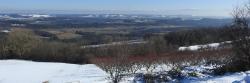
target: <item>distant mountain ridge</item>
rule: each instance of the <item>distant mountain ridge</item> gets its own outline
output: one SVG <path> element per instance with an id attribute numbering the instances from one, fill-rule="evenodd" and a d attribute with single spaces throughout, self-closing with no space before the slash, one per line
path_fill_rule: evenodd
<path id="1" fill-rule="evenodd" d="M 3 25 L 6 22 L 10 23 L 9 22 L 9 20 L 15 21 L 19 21 L 14 23 L 15 26 L 18 22 L 18 24 L 21 24 L 29 22 L 31 22 L 27 24 L 39 24 L 45 25 L 49 23 L 49 25 L 53 25 L 60 26 L 61 22 L 64 25 L 70 25 L 74 24 L 81 25 L 94 25 L 92 26 L 99 25 L 127 25 L 141 25 L 139 26 L 146 25 L 172 25 L 176 26 L 195 27 L 219 27 L 224 26 L 230 24 L 232 20 L 231 18 L 213 17 L 192 16 L 190 15 L 156 15 L 136 14 L 17 14 L 13 13 L 15 14 L 0 14 L 0 20 Z M 28 20 L 33 20 L 31 21 L 26 21 Z M 9 24 L 13 24 L 13 23 L 11 23 Z M 38 18 L 43 18 L 41 19 Z"/>

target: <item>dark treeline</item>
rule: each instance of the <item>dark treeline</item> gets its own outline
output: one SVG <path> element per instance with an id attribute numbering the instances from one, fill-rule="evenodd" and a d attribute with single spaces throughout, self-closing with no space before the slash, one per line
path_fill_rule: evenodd
<path id="1" fill-rule="evenodd" d="M 219 28 L 203 28 L 188 30 L 177 31 L 175 32 L 171 32 L 165 35 L 165 39 L 167 43 L 168 44 L 180 46 L 198 45 L 203 44 L 214 43 L 218 42 L 230 41 L 232 40 L 231 35 L 231 28 L 226 26 L 227 27 Z"/>

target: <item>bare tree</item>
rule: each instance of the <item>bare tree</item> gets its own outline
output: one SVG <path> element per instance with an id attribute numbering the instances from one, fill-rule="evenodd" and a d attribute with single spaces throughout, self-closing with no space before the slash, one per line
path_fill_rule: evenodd
<path id="1" fill-rule="evenodd" d="M 230 72 L 245 71 L 250 69 L 250 40 L 249 27 L 250 7 L 250 3 L 248 3 L 241 7 L 237 7 L 233 10 L 232 14 L 233 18 L 233 23 L 229 32 L 232 35 L 230 35 L 233 40 L 233 47 L 234 55 L 231 61 L 221 69 L 220 68 L 218 73 L 221 74 L 230 71 Z"/>
<path id="2" fill-rule="evenodd" d="M 143 68 L 143 64 L 137 61 L 136 62 L 134 61 L 130 61 L 128 65 L 127 63 L 127 68 L 126 68 L 129 73 L 134 74 L 138 71 Z"/>
<path id="3" fill-rule="evenodd" d="M 109 57 L 103 58 L 98 59 L 93 62 L 96 64 L 107 73 L 109 74 L 109 79 L 111 79 L 113 83 L 117 83 L 121 81 L 123 77 L 127 75 L 128 74 L 130 70 L 129 70 L 133 65 L 128 61 L 126 60 L 129 58 L 127 58 L 129 54 L 129 48 L 125 45 L 117 45 L 109 47 L 105 48 L 110 50 L 106 50 L 107 52 L 106 56 L 107 55 L 109 55 Z"/>
<path id="4" fill-rule="evenodd" d="M 99 59 L 95 61 L 95 65 L 96 64 L 108 74 L 109 74 L 109 77 L 108 78 L 112 80 L 113 83 L 119 83 L 126 74 L 128 73 L 126 69 L 127 64 L 123 62 L 126 61 L 122 58 L 110 58 L 108 59 Z"/>

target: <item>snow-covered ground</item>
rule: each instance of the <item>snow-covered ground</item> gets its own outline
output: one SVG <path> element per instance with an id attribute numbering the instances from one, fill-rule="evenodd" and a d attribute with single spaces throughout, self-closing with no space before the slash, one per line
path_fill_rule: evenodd
<path id="1" fill-rule="evenodd" d="M 0 63 L 0 83 L 41 83 L 47 81 L 50 83 L 106 83 L 106 73 L 96 66 L 92 64 L 84 65 L 77 65 L 71 64 L 57 63 L 37 62 L 26 61 L 16 60 L 1 60 Z"/>
<path id="2" fill-rule="evenodd" d="M 210 68 L 211 69 L 217 68 L 216 67 L 212 65 L 208 66 L 200 65 L 202 66 L 192 66 L 188 67 L 182 71 L 186 73 L 192 72 L 196 72 L 198 75 L 198 77 L 194 77 L 190 76 L 181 80 L 182 83 L 250 83 L 250 71 L 245 72 L 233 73 L 229 73 L 225 75 L 221 76 L 213 76 L 205 73 L 208 72 L 209 72 Z"/>
<path id="3" fill-rule="evenodd" d="M 184 79 L 183 82 L 188 83 L 250 83 L 250 72 L 239 72 L 241 73 L 227 74 L 229 75 L 219 76 L 214 77 L 203 79 L 198 79 L 194 80 Z"/>
<path id="4" fill-rule="evenodd" d="M 106 79 L 107 74 L 94 64 L 79 65 L 71 64 L 60 63 L 42 62 L 37 62 L 18 60 L 0 60 L 0 83 L 40 83 L 48 81 L 50 83 L 106 83 L 110 82 Z M 184 78 L 182 82 L 187 83 L 250 83 L 250 72 L 239 72 L 241 73 L 227 74 L 229 75 L 219 76 L 206 77 L 199 78 L 185 79 Z M 191 67 L 185 68 L 186 72 L 193 71 L 204 71 L 204 69 L 208 69 L 212 67 L 205 68 L 207 67 L 204 66 L 195 66 Z M 133 77 L 132 77 L 125 79 L 128 80 L 133 80 Z M 128 83 L 132 81 L 130 81 L 124 81 L 121 83 Z"/>

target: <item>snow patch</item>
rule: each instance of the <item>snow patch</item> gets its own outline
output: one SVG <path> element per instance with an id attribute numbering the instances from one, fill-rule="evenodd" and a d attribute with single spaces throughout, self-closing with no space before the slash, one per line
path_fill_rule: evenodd
<path id="1" fill-rule="evenodd" d="M 67 64 L 61 63 L 57 63 L 37 62 L 26 61 L 14 60 L 1 60 L 0 63 L 0 83 L 41 83 L 47 81 L 50 83 L 68 83 L 74 82 L 79 83 L 77 82 L 84 83 L 105 83 L 107 82 L 106 77 L 107 76 L 105 72 L 100 69 L 100 68 L 93 64 L 83 65 Z"/>
<path id="2" fill-rule="evenodd" d="M 52 16 L 44 14 L 30 14 L 28 15 L 23 15 L 21 16 L 26 16 L 34 18 L 45 18 L 52 17 Z"/>
<path id="3" fill-rule="evenodd" d="M 231 43 L 231 41 L 227 41 L 225 42 L 217 43 L 213 43 L 202 45 L 194 45 L 186 47 L 185 46 L 181 47 L 178 48 L 178 51 L 197 51 L 201 49 L 217 49 L 218 48 L 223 44 Z"/>
<path id="4" fill-rule="evenodd" d="M 179 47 L 179 49 L 177 50 L 182 51 L 196 51 L 202 48 L 202 46 L 200 45 L 196 45 L 192 46 L 184 47 Z"/>
<path id="5" fill-rule="evenodd" d="M 8 33 L 12 31 L 9 30 L 1 30 L 2 33 Z"/>

